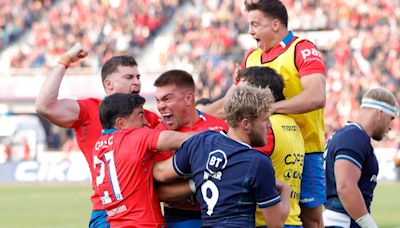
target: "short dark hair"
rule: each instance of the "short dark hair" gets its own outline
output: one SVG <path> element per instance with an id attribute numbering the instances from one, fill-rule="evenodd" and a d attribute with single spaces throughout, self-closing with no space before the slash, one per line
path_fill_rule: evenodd
<path id="1" fill-rule="evenodd" d="M 169 70 L 160 75 L 155 81 L 154 84 L 155 87 L 161 87 L 171 85 L 175 85 L 180 88 L 187 88 L 193 91 L 195 91 L 195 84 L 192 76 L 187 72 L 183 70 Z"/>
<path id="2" fill-rule="evenodd" d="M 145 99 L 139 95 L 134 94 L 115 93 L 105 98 L 100 105 L 99 110 L 100 115 L 100 119 L 103 129 L 109 129 L 114 128 L 115 122 L 118 117 L 127 117 L 132 113 L 134 109 L 140 107 L 145 103 Z"/>
<path id="3" fill-rule="evenodd" d="M 122 55 L 120 56 L 114 56 L 108 60 L 106 62 L 103 66 L 101 72 L 102 83 L 111 73 L 112 73 L 116 71 L 118 66 L 127 66 L 129 67 L 138 66 L 137 62 L 136 61 L 132 56 Z"/>
<path id="4" fill-rule="evenodd" d="M 276 18 L 283 24 L 287 27 L 288 27 L 288 15 L 287 10 L 283 3 L 279 0 L 265 0 L 251 1 L 245 0 L 245 3 L 244 1 L 246 11 L 259 10 L 267 17 Z"/>
<path id="5" fill-rule="evenodd" d="M 249 67 L 243 70 L 239 70 L 239 79 L 243 79 L 243 80 L 248 82 L 250 85 L 263 88 L 269 87 L 273 95 L 276 102 L 281 100 L 285 100 L 285 96 L 283 95 L 284 83 L 283 79 L 280 75 L 276 73 L 274 69 L 267 67 L 256 66 L 254 67 Z"/>

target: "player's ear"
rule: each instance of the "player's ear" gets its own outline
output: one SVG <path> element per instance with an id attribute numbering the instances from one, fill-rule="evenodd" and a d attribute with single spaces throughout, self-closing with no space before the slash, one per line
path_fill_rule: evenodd
<path id="1" fill-rule="evenodd" d="M 117 117 L 115 121 L 114 128 L 120 130 L 120 129 L 124 129 L 125 125 L 126 125 L 125 123 L 125 119 L 121 117 Z"/>
<path id="2" fill-rule="evenodd" d="M 247 132 L 251 127 L 250 124 L 251 126 L 251 121 L 250 123 L 249 119 L 245 118 L 241 120 L 240 124 L 241 128 Z"/>
<path id="3" fill-rule="evenodd" d="M 106 92 L 107 91 L 112 91 L 113 87 L 113 83 L 112 80 L 111 80 L 107 78 L 103 81 L 103 84 Z"/>
<path id="4" fill-rule="evenodd" d="M 275 19 L 272 20 L 272 30 L 275 32 L 279 30 L 282 25 L 280 21 L 280 20 L 275 18 Z"/>
<path id="5" fill-rule="evenodd" d="M 187 92 L 184 99 L 185 99 L 185 102 L 189 105 L 191 105 L 195 103 L 195 100 L 193 92 Z"/>

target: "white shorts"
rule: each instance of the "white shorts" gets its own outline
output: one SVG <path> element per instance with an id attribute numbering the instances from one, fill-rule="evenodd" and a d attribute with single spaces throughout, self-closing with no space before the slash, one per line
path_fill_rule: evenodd
<path id="1" fill-rule="evenodd" d="M 350 227 L 351 221 L 351 217 L 346 214 L 337 212 L 327 209 L 323 212 L 323 218 L 325 227 L 332 226 L 347 228 Z"/>

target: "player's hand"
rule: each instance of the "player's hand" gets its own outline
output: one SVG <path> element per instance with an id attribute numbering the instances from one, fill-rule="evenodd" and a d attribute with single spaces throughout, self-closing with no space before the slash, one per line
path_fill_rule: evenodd
<path id="1" fill-rule="evenodd" d="M 65 66 L 66 68 L 70 66 L 70 64 L 75 62 L 87 56 L 88 54 L 88 49 L 79 43 L 77 43 L 63 55 L 59 61 L 59 63 Z"/>
<path id="2" fill-rule="evenodd" d="M 288 185 L 282 181 L 281 181 L 278 179 L 276 179 L 276 187 L 279 193 L 281 193 L 284 188 L 287 187 L 288 187 Z"/>
<path id="3" fill-rule="evenodd" d="M 88 49 L 79 43 L 76 43 L 73 47 L 66 52 L 66 53 L 70 58 L 71 59 L 71 63 L 73 63 L 79 60 L 80 59 L 85 58 L 88 54 Z"/>

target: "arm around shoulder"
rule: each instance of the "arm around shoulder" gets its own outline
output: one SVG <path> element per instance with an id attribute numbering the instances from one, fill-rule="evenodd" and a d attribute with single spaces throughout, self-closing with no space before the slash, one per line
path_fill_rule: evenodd
<path id="1" fill-rule="evenodd" d="M 295 96 L 289 99 L 280 101 L 273 104 L 273 113 L 296 114 L 306 113 L 308 112 L 323 108 L 325 107 L 326 99 L 326 86 L 325 75 L 318 73 L 306 75 L 301 78 L 301 83 L 303 91 Z"/>
<path id="2" fill-rule="evenodd" d="M 179 148 L 184 141 L 185 141 L 195 134 L 194 132 L 189 132 L 183 133 L 175 131 L 169 130 L 165 130 L 160 133 L 157 143 L 157 150 L 160 151 L 164 151 L 175 150 Z"/>

